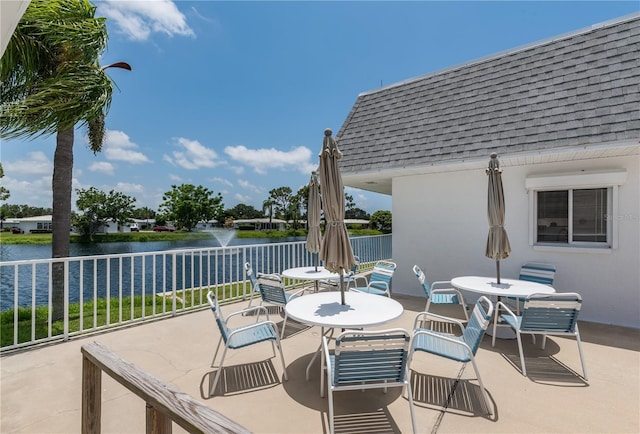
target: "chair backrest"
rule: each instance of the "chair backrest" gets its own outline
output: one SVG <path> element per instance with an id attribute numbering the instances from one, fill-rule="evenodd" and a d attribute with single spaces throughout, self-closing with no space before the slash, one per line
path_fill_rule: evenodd
<path id="1" fill-rule="evenodd" d="M 210 306 L 215 318 L 220 331 L 225 343 L 226 343 L 229 332 L 228 326 L 226 321 L 220 309 L 217 297 L 213 291 L 209 291 L 207 294 L 207 298 Z"/>
<path id="2" fill-rule="evenodd" d="M 385 285 L 377 285 L 373 282 L 384 282 L 390 287 L 392 278 L 394 273 L 397 266 L 394 262 L 386 261 L 378 261 L 375 265 L 370 276 L 369 277 L 369 281 L 372 287 L 375 287 L 381 289 L 386 289 Z"/>
<path id="3" fill-rule="evenodd" d="M 492 302 L 486 296 L 481 296 L 476 303 L 463 334 L 462 338 L 466 344 L 470 347 L 474 355 L 476 352 L 488 327 L 492 317 L 494 307 Z"/>
<path id="4" fill-rule="evenodd" d="M 354 261 L 355 259 L 354 265 L 351 267 L 350 274 L 354 275 L 357 271 L 358 265 L 359 267 L 360 260 L 358 256 L 354 256 Z"/>
<path id="5" fill-rule="evenodd" d="M 548 331 L 574 333 L 577 322 L 578 315 L 582 304 L 582 299 L 580 295 L 576 293 L 558 293 L 554 294 L 533 294 L 526 299 L 523 306 L 522 315 L 522 320 L 520 326 L 520 331 Z"/>
<path id="6" fill-rule="evenodd" d="M 334 354 L 334 365 L 333 378 L 335 386 L 354 384 L 372 384 L 390 382 L 400 383 L 406 378 L 407 360 L 411 335 L 404 329 L 391 329 L 376 331 L 347 331 L 340 334 L 336 340 Z"/>
<path id="7" fill-rule="evenodd" d="M 244 266 L 246 274 L 250 281 L 252 286 L 253 291 L 257 293 L 260 293 L 260 289 L 257 277 L 252 268 L 252 267 L 251 263 L 247 262 L 246 262 Z"/>
<path id="8" fill-rule="evenodd" d="M 426 276 L 423 271 L 422 271 L 418 265 L 414 265 L 413 270 L 419 282 L 422 286 L 427 298 L 431 297 L 430 296 L 430 284 L 426 278 Z"/>
<path id="9" fill-rule="evenodd" d="M 530 262 L 522 265 L 519 276 L 519 280 L 531 281 L 552 286 L 553 283 L 556 269 L 555 265 L 540 263 Z"/>
<path id="10" fill-rule="evenodd" d="M 287 299 L 284 285 L 280 276 L 273 274 L 260 274 L 258 278 L 258 284 L 260 289 L 260 293 L 263 301 L 271 303 L 284 305 L 287 303 Z"/>

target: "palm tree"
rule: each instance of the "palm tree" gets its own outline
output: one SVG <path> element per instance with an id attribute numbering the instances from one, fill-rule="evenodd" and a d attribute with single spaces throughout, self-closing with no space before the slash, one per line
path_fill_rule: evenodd
<path id="1" fill-rule="evenodd" d="M 276 202 L 272 199 L 270 198 L 263 201 L 262 209 L 264 214 L 268 209 L 269 221 L 270 224 L 272 221 L 273 212 L 273 208 L 276 204 Z"/>
<path id="2" fill-rule="evenodd" d="M 95 154 L 101 150 L 104 137 L 105 118 L 111 103 L 113 84 L 97 61 L 105 48 L 108 38 L 105 19 L 94 17 L 96 8 L 87 0 L 32 0 L 17 27 L 0 62 L 0 134 L 5 138 L 32 137 L 56 134 L 56 144 L 52 185 L 53 201 L 52 224 L 52 258 L 69 257 L 74 130 L 77 124 L 88 127 L 89 146 Z M 59 319 L 63 316 L 64 296 L 64 263 L 55 263 L 53 273 L 53 319 Z M 127 63 L 117 63 L 109 66 L 131 69 Z"/>

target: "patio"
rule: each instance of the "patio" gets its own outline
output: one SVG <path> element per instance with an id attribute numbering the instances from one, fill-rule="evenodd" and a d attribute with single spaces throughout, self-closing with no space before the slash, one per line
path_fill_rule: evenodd
<path id="1" fill-rule="evenodd" d="M 207 309 L 198 312 L 3 356 L 1 360 L 1 412 L 0 431 L 4 433 L 67 433 L 80 431 L 81 397 L 82 345 L 93 341 L 100 342 L 123 358 L 256 433 L 328 433 L 326 398 L 319 398 L 319 366 L 315 364 L 309 383 L 305 379 L 305 368 L 319 341 L 319 327 L 310 328 L 289 320 L 282 345 L 290 379 L 283 383 L 280 363 L 272 355 L 269 344 L 228 352 L 224 375 L 218 387 L 223 393 L 212 396 L 208 386 L 217 370 L 209 366 L 219 335 L 211 312 Z M 549 337 L 545 351 L 532 347 L 530 339 L 524 340 L 529 378 L 520 375 L 517 343 L 512 340 L 501 340 L 493 347 L 486 335 L 477 354 L 477 362 L 494 407 L 494 416 L 483 415 L 479 388 L 470 366 L 461 371 L 461 364 L 419 353 L 413 360 L 412 380 L 419 432 L 537 432 L 579 432 L 640 433 L 640 330 L 580 323 L 589 378 L 588 384 L 581 379 L 578 351 L 574 339 Z M 394 389 L 385 394 L 380 391 L 342 392 L 335 395 L 337 433 L 411 432 L 408 402 Z M 102 384 L 102 432 L 120 433 L 145 431 L 145 403 L 104 374 Z M 424 299 L 396 296 L 406 310 L 398 320 L 381 328 L 401 327 L 411 330 L 414 315 L 424 307 Z M 246 307 L 247 301 L 223 306 L 225 314 Z M 451 397 L 448 392 L 458 376 L 460 381 Z M 283 317 L 275 314 L 273 318 L 281 325 Z M 173 432 L 183 432 L 175 423 Z"/>

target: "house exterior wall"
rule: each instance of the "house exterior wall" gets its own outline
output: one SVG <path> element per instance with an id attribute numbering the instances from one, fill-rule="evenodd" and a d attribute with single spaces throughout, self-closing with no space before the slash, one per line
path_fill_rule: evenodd
<path id="1" fill-rule="evenodd" d="M 558 292 L 578 292 L 584 297 L 581 319 L 597 322 L 640 328 L 640 155 L 533 165 L 502 167 L 506 209 L 505 223 L 512 249 L 510 256 L 501 262 L 501 277 L 517 278 L 521 264 L 528 261 L 547 262 L 558 266 L 554 286 Z M 454 171 L 393 178 L 393 252 L 398 268 L 394 276 L 392 289 L 395 294 L 425 296 L 410 268 L 417 263 L 425 272 L 430 281 L 447 280 L 460 275 L 496 275 L 495 261 L 484 257 L 488 227 L 486 207 L 487 179 L 484 168 L 472 170 L 464 169 Z M 599 254 L 593 249 L 586 251 L 542 248 L 529 245 L 530 214 L 528 193 L 525 187 L 526 176 L 539 173 L 556 173 L 606 169 L 627 169 L 627 180 L 619 189 L 618 230 L 618 248 L 611 250 L 601 250 Z M 477 299 L 477 294 L 467 293 L 467 299 Z"/>

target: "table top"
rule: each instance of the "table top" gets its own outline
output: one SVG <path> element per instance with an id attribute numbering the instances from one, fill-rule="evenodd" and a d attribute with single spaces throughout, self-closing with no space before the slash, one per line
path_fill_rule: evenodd
<path id="1" fill-rule="evenodd" d="M 321 266 L 317 266 L 317 272 L 315 266 L 311 266 L 307 267 L 301 267 L 286 269 L 281 272 L 282 276 L 287 277 L 292 279 L 303 280 L 321 280 L 339 277 L 339 274 L 333 273 Z"/>
<path id="2" fill-rule="evenodd" d="M 332 291 L 330 292 L 321 292 L 302 296 L 295 299 L 286 304 L 285 308 L 289 317 L 306 324 L 334 328 L 364 328 L 389 322 L 401 316 L 403 312 L 403 306 L 398 302 L 388 297 L 351 291 L 345 293 L 345 305 L 341 305 L 341 291 Z"/>
<path id="3" fill-rule="evenodd" d="M 522 280 L 501 278 L 501 283 L 498 285 L 496 277 L 475 276 L 463 276 L 451 279 L 451 285 L 459 289 L 490 295 L 508 297 L 526 297 L 535 293 L 555 293 L 555 288 L 544 284 Z"/>

